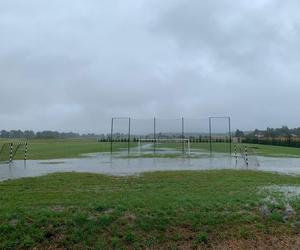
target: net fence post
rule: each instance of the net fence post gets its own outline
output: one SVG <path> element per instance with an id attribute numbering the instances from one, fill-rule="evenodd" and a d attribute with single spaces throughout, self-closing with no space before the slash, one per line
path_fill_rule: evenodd
<path id="1" fill-rule="evenodd" d="M 182 117 L 182 127 L 181 125 L 182 129 L 182 135 L 181 133 L 182 142 L 182 153 L 184 154 L 185 149 L 184 140 L 183 142 L 184 136 L 184 117 Z"/>
<path id="2" fill-rule="evenodd" d="M 114 122 L 114 118 L 112 118 L 111 121 L 111 133 L 110 140 L 111 144 L 110 147 L 111 155 L 113 152 L 113 130 Z"/>
<path id="3" fill-rule="evenodd" d="M 231 125 L 231 119 L 232 118 L 228 117 L 229 129 L 229 136 L 230 150 L 230 158 L 232 155 L 232 140 Z"/>
<path id="4" fill-rule="evenodd" d="M 131 119 L 129 116 L 128 121 L 128 127 L 129 125 L 128 130 L 128 156 L 130 153 L 130 146 L 131 132 Z"/>
<path id="5" fill-rule="evenodd" d="M 153 124 L 153 134 L 154 138 L 153 149 L 155 155 L 156 152 L 156 117 L 154 117 Z"/>
<path id="6" fill-rule="evenodd" d="M 212 118 L 210 116 L 209 119 L 209 142 L 210 152 L 210 156 L 212 156 L 212 120 L 211 122 Z"/>

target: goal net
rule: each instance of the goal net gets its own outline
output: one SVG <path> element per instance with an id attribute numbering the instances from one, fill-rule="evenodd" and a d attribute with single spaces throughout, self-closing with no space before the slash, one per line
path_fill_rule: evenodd
<path id="1" fill-rule="evenodd" d="M 182 153 L 190 156 L 191 152 L 191 146 L 190 139 L 175 138 L 169 139 L 171 138 L 151 138 L 145 139 L 139 138 L 138 141 L 138 150 L 139 154 L 152 153 L 160 153 L 171 154 Z"/>

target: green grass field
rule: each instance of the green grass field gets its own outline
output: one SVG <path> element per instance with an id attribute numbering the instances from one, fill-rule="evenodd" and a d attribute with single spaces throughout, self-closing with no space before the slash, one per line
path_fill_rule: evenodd
<path id="1" fill-rule="evenodd" d="M 281 157 L 300 157 L 300 148 L 287 147 L 277 146 L 266 145 L 254 144 L 240 144 L 244 146 L 246 145 L 250 149 L 252 149 L 255 154 L 260 156 Z M 229 144 L 227 143 L 213 143 L 212 146 L 213 151 L 222 153 L 225 152 L 229 152 Z M 196 148 L 205 150 L 209 151 L 209 147 L 210 147 L 209 143 L 195 143 L 191 145 L 192 148 Z M 232 152 L 234 152 L 234 143 L 232 146 Z"/>
<path id="2" fill-rule="evenodd" d="M 28 159 L 38 160 L 49 159 L 75 158 L 87 153 L 106 152 L 110 152 L 110 142 L 98 142 L 94 139 L 77 139 L 55 140 L 49 139 L 47 140 L 32 140 L 28 141 Z M 300 157 L 300 148 L 273 146 L 250 144 L 245 144 L 256 154 L 261 156 L 284 157 Z M 214 152 L 227 153 L 229 152 L 229 143 L 213 143 L 212 148 Z M 191 143 L 191 149 L 201 149 L 209 152 L 210 143 Z M 127 150 L 127 142 L 123 143 L 113 143 L 113 149 L 115 152 L 121 150 Z M 9 148 L 7 147 L 5 151 L 0 154 L 0 160 L 8 160 L 9 154 Z M 24 155 L 24 148 L 21 148 L 16 155 L 16 159 L 23 159 Z M 175 147 L 178 148 L 178 144 L 163 144 L 162 147 L 167 147 L 171 148 Z M 0 148 L 5 143 L 9 142 L 9 140 L 0 140 Z M 132 148 L 133 147 L 137 146 L 137 143 L 131 143 Z M 232 152 L 234 148 L 232 145 Z"/>
<path id="3" fill-rule="evenodd" d="M 245 145 L 257 155 L 261 156 L 280 157 L 300 157 L 300 148 L 287 147 L 277 146 L 264 145 L 254 144 L 241 144 L 242 146 L 246 146 Z M 228 153 L 230 152 L 230 148 L 229 143 L 212 143 L 212 148 L 213 152 L 222 153 Z M 210 144 L 208 143 L 191 143 L 191 149 L 201 149 L 207 151 L 211 150 L 210 149 Z M 162 146 L 170 147 L 170 148 L 174 147 L 174 144 L 165 144 Z M 234 152 L 234 144 L 232 144 L 232 152 Z"/>
<path id="4" fill-rule="evenodd" d="M 279 146 L 264 145 L 250 144 L 244 144 L 246 145 L 250 148 L 252 148 L 255 154 L 262 156 L 279 157 L 300 157 L 300 148 L 287 147 Z"/>
<path id="5" fill-rule="evenodd" d="M 62 140 L 47 139 L 43 140 L 28 140 L 28 159 L 36 160 L 51 159 L 75 158 L 87 153 L 106 152 L 110 152 L 110 143 L 104 142 L 99 142 L 95 139 L 68 139 Z M 127 143 L 113 143 L 113 150 L 116 151 L 128 148 L 127 147 Z M 24 159 L 24 150 L 17 152 L 16 159 Z M 0 140 L 0 145 L 7 142 L 11 142 L 8 140 Z M 5 153 L 7 158 L 9 154 L 8 148 Z M 132 143 L 132 147 L 136 144 Z"/>
<path id="6" fill-rule="evenodd" d="M 147 249 L 183 249 L 215 247 L 219 249 L 234 242 L 236 247 L 247 248 L 252 244 L 281 249 L 290 249 L 299 235 L 300 208 L 299 197 L 294 197 L 288 200 L 278 194 L 264 191 L 263 187 L 277 185 L 295 185 L 300 187 L 300 177 L 286 176 L 261 172 L 220 170 L 222 171 L 176 172 L 164 172 L 148 173 L 138 177 L 112 177 L 94 174 L 65 173 L 33 178 L 29 178 L 0 182 L 0 249 Z M 287 202 L 295 210 L 290 217 L 285 218 Z"/>

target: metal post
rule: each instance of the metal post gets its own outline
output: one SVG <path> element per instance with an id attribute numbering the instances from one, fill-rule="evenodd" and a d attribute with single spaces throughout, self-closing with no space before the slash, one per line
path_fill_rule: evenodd
<path id="1" fill-rule="evenodd" d="M 24 161 L 28 160 L 27 159 L 28 145 L 27 141 L 25 144 L 25 148 Z"/>
<path id="2" fill-rule="evenodd" d="M 211 119 L 213 118 L 209 117 L 209 136 L 210 150 L 210 154 L 212 157 L 212 125 L 211 122 L 212 124 Z"/>
<path id="3" fill-rule="evenodd" d="M 231 126 L 231 119 L 232 118 L 228 117 L 229 127 L 229 136 L 230 150 L 230 156 L 232 156 L 232 141 Z"/>
<path id="4" fill-rule="evenodd" d="M 10 153 L 9 162 L 11 163 L 13 159 L 13 143 L 10 143 Z"/>
<path id="5" fill-rule="evenodd" d="M 130 153 L 130 147 L 131 133 L 131 119 L 129 116 L 128 120 L 129 118 L 128 126 L 129 124 L 128 133 L 128 156 Z"/>
<path id="6" fill-rule="evenodd" d="M 111 155 L 113 152 L 113 130 L 114 122 L 114 118 L 112 118 L 111 121 L 111 134 L 110 138 L 111 146 Z"/>

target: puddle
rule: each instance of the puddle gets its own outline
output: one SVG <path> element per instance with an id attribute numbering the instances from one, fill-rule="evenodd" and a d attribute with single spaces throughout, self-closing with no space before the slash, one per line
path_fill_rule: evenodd
<path id="1" fill-rule="evenodd" d="M 277 219 L 278 219 L 286 223 L 291 223 L 295 227 L 299 227 L 299 223 L 300 223 L 297 219 L 298 215 L 297 214 L 297 210 L 293 206 L 295 201 L 298 202 L 297 200 L 300 198 L 300 186 L 294 185 L 273 185 L 264 187 L 260 191 L 264 194 L 265 198 L 262 200 L 261 205 L 259 210 L 262 216 L 265 218 L 276 215 Z"/>
<path id="2" fill-rule="evenodd" d="M 265 171 L 277 172 L 285 174 L 289 174 L 300 175 L 300 158 L 285 158 L 255 157 L 255 164 L 251 162 L 247 168 L 243 158 L 230 157 L 226 154 L 215 153 L 212 158 L 206 151 L 191 151 L 191 158 L 184 155 L 173 157 L 170 150 L 167 150 L 166 153 L 172 156 L 166 158 L 160 157 L 153 157 L 153 155 L 148 155 L 148 157 L 134 157 L 139 155 L 137 154 L 129 157 L 126 152 L 113 154 L 113 156 L 109 153 L 104 153 L 84 154 L 85 158 L 46 160 L 41 160 L 15 161 L 10 164 L 4 163 L 0 163 L 0 181 L 17 178 L 39 176 L 57 172 L 83 172 L 98 173 L 122 176 L 139 174 L 144 172 L 155 171 L 195 170 L 230 169 L 249 169 Z"/>
<path id="3" fill-rule="evenodd" d="M 272 185 L 274 186 L 270 186 L 263 188 L 267 191 L 271 192 L 280 193 L 287 199 L 296 198 L 296 197 L 300 197 L 300 186 L 292 185 Z"/>

